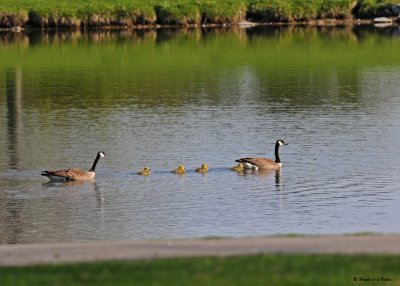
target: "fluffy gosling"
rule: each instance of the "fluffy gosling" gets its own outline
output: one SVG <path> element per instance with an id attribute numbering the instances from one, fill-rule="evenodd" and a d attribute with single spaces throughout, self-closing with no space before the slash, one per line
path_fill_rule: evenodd
<path id="1" fill-rule="evenodd" d="M 150 175 L 151 171 L 149 167 L 143 167 L 145 168 L 137 173 L 139 175 L 147 176 Z"/>
<path id="2" fill-rule="evenodd" d="M 204 163 L 199 168 L 195 169 L 196 172 L 201 173 L 207 173 L 208 171 L 208 165 Z"/>
<path id="3" fill-rule="evenodd" d="M 237 166 L 232 167 L 231 170 L 237 172 L 242 172 L 244 170 L 244 166 L 243 163 L 240 162 Z"/>
<path id="4" fill-rule="evenodd" d="M 178 168 L 177 168 L 173 170 L 172 169 L 172 173 L 183 174 L 186 172 L 185 167 L 184 165 L 179 165 Z"/>

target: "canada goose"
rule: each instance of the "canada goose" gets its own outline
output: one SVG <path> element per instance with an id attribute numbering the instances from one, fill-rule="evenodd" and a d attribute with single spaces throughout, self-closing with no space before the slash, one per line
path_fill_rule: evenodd
<path id="1" fill-rule="evenodd" d="M 203 173 L 207 173 L 208 171 L 208 165 L 204 163 L 199 168 L 195 169 L 196 172 Z"/>
<path id="2" fill-rule="evenodd" d="M 241 161 L 237 166 L 232 167 L 231 170 L 237 172 L 242 172 L 244 169 L 244 165 Z"/>
<path id="3" fill-rule="evenodd" d="M 173 173 L 184 174 L 186 172 L 185 167 L 184 165 L 179 165 L 178 168 L 175 169 L 171 172 Z"/>
<path id="4" fill-rule="evenodd" d="M 42 171 L 41 175 L 43 176 L 47 176 L 50 180 L 55 181 L 64 181 L 87 180 L 91 180 L 95 178 L 95 169 L 98 162 L 101 157 L 105 157 L 106 156 L 105 152 L 98 152 L 96 157 L 90 170 L 89 171 L 85 171 L 77 168 L 73 168 L 60 170 L 54 170 Z"/>
<path id="5" fill-rule="evenodd" d="M 245 169 L 260 170 L 258 169 L 267 170 L 279 170 L 282 166 L 279 155 L 279 147 L 283 145 L 289 145 L 282 140 L 277 140 L 275 146 L 275 161 L 271 159 L 265 158 L 243 158 L 236 160 L 236 162 L 243 163 Z"/>
<path id="6" fill-rule="evenodd" d="M 151 171 L 149 167 L 143 167 L 145 168 L 137 173 L 139 175 L 143 175 L 145 176 L 150 175 Z"/>

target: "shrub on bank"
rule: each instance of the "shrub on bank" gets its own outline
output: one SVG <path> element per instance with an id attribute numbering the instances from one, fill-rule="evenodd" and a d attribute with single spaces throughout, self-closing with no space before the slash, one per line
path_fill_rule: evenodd
<path id="1" fill-rule="evenodd" d="M 293 0 L 289 1 L 281 0 L 250 0 L 248 8 L 248 17 L 257 22 L 281 22 L 304 21 L 327 18 L 340 19 L 351 18 L 351 12 L 358 2 L 354 0 Z"/>
<path id="2" fill-rule="evenodd" d="M 164 25 L 180 25 L 203 24 L 232 24 L 237 23 L 245 19 L 246 11 L 247 7 L 246 6 L 245 0 L 230 0 L 226 1 L 220 0 L 202 0 L 200 1 L 184 0 L 180 2 L 172 1 L 164 1 L 155 7 L 155 9 L 157 16 L 157 23 Z"/>
<path id="3" fill-rule="evenodd" d="M 363 19 L 368 19 L 376 17 L 395 17 L 399 16 L 400 12 L 400 5 L 398 1 L 396 6 L 393 1 L 381 0 L 362 0 L 358 2 L 357 6 L 354 11 L 355 17 Z"/>
<path id="4" fill-rule="evenodd" d="M 19 12 L 0 11 L 0 28 L 4 28 L 19 27 L 26 25 L 25 24 L 28 20 L 28 15 L 27 13 L 23 11 Z"/>
<path id="5" fill-rule="evenodd" d="M 204 0 L 200 2 L 202 17 L 202 24 L 225 24 L 238 23 L 244 20 L 246 16 L 246 12 L 247 8 L 245 0 L 225 0 L 227 1 L 219 0 L 218 1 L 212 0 Z"/>
<path id="6" fill-rule="evenodd" d="M 180 2 L 172 1 L 163 1 L 160 5 L 155 6 L 155 10 L 157 17 L 157 23 L 163 25 L 183 25 L 200 24 L 201 18 L 199 7 L 197 3 L 189 0 L 185 0 Z"/>
<path id="7" fill-rule="evenodd" d="M 64 2 L 62 1 L 56 4 L 52 1 L 50 5 L 44 6 L 38 2 L 28 7 L 29 11 L 29 20 L 27 24 L 34 27 L 67 28 L 94 27 L 117 26 L 115 27 L 138 25 L 154 24 L 156 20 L 156 16 L 152 5 L 137 1 L 122 0 L 114 2 L 96 2 L 92 1 L 82 2 Z"/>
<path id="8" fill-rule="evenodd" d="M 248 16 L 252 21 L 259 22 L 287 22 L 292 20 L 292 12 L 291 14 L 292 7 L 290 2 L 281 0 L 269 0 L 271 1 L 263 0 L 250 0 L 248 8 Z"/>
<path id="9" fill-rule="evenodd" d="M 319 6 L 317 18 L 322 19 L 326 18 L 335 19 L 347 19 L 352 18 L 352 12 L 355 7 L 356 7 L 357 3 L 357 1 L 353 0 L 324 0 L 326 1 L 321 1 Z"/>

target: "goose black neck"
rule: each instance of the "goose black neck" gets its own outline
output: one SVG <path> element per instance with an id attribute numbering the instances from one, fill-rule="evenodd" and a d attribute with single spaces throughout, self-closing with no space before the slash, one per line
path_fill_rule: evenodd
<path id="1" fill-rule="evenodd" d="M 101 156 L 99 155 L 101 154 L 97 154 L 97 155 L 93 164 L 90 170 L 88 171 L 91 172 L 95 172 L 95 169 L 98 162 Z"/>
<path id="2" fill-rule="evenodd" d="M 281 163 L 279 155 L 279 149 L 280 145 L 277 141 L 275 147 L 275 162 L 277 163 Z"/>

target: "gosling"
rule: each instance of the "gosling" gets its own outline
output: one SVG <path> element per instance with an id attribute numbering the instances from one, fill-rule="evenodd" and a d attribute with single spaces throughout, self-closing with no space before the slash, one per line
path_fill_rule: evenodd
<path id="1" fill-rule="evenodd" d="M 149 167 L 143 167 L 145 168 L 137 173 L 139 175 L 147 176 L 150 175 L 151 171 Z"/>
<path id="2" fill-rule="evenodd" d="M 186 173 L 185 166 L 183 165 L 179 165 L 178 168 L 177 168 L 173 170 L 172 169 L 172 173 L 182 174 Z"/>
<path id="3" fill-rule="evenodd" d="M 208 165 L 204 163 L 199 168 L 195 169 L 196 172 L 201 173 L 207 173 L 208 171 Z"/>
<path id="4" fill-rule="evenodd" d="M 244 165 L 241 161 L 237 166 L 232 167 L 231 170 L 237 172 L 242 172 L 244 169 Z"/>

